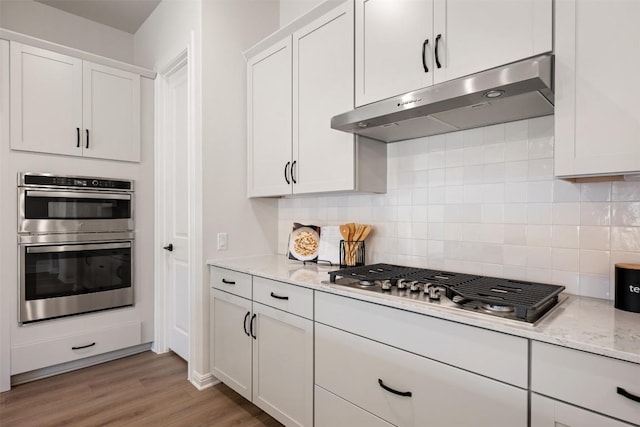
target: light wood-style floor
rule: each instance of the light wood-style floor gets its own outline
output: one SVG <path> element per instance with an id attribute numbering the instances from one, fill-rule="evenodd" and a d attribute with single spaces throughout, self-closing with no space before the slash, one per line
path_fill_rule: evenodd
<path id="1" fill-rule="evenodd" d="M 45 379 L 13 387 L 10 391 L 0 394 L 0 427 L 91 426 L 138 426 L 179 427 L 212 426 L 273 427 L 282 425 L 223 384 L 198 392 L 186 379 L 188 365 L 173 353 L 157 355 L 149 351 L 144 353 Z"/>

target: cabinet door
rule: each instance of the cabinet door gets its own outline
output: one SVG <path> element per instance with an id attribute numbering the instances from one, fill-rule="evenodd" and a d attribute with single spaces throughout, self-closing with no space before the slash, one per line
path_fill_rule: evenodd
<path id="1" fill-rule="evenodd" d="M 592 412 L 532 393 L 531 398 L 531 427 L 628 427 L 632 425 L 625 423 Z"/>
<path id="2" fill-rule="evenodd" d="M 251 384 L 252 376 L 252 339 L 249 333 L 251 317 L 251 301 L 213 288 L 212 306 L 213 326 L 213 346 L 212 369 L 215 376 L 246 399 L 251 400 L 252 394 Z"/>
<path id="3" fill-rule="evenodd" d="M 253 332 L 256 338 L 253 344 L 253 403 L 287 426 L 312 426 L 313 418 L 313 322 L 309 320 L 254 302 L 253 307 L 256 318 Z"/>
<path id="4" fill-rule="evenodd" d="M 83 66 L 83 156 L 88 157 L 106 159 L 132 161 L 140 161 L 140 75 L 84 61 Z"/>
<path id="5" fill-rule="evenodd" d="M 561 177 L 621 174 L 640 171 L 640 86 L 636 85 L 637 71 L 640 67 L 640 53 L 635 42 L 640 38 L 640 28 L 637 24 L 640 13 L 640 2 L 617 0 L 605 1 L 586 1 L 565 0 L 556 2 L 555 125 L 555 174 Z"/>
<path id="6" fill-rule="evenodd" d="M 82 155 L 82 149 L 80 145 L 82 123 L 82 61 L 78 59 L 11 41 L 10 49 L 11 59 L 10 79 L 11 79 L 11 149 L 73 155 Z"/>
<path id="7" fill-rule="evenodd" d="M 315 384 L 399 427 L 448 426 L 492 427 L 497 426 L 527 426 L 527 391 L 456 368 L 330 327 L 316 323 L 315 332 Z M 474 352 L 471 345 L 469 352 Z"/>
<path id="8" fill-rule="evenodd" d="M 433 81 L 434 70 L 433 65 L 433 0 L 355 0 L 355 53 L 356 107 L 431 85 Z"/>
<path id="9" fill-rule="evenodd" d="M 293 34 L 294 85 L 293 94 L 293 158 L 296 163 L 293 169 L 294 181 L 294 193 L 307 193 L 351 190 L 355 189 L 355 144 L 354 135 L 331 129 L 330 122 L 332 116 L 354 109 L 354 80 L 353 3 L 347 2 Z"/>
<path id="10" fill-rule="evenodd" d="M 248 197 L 287 195 L 291 193 L 292 131 L 292 65 L 291 38 L 287 37 L 283 42 L 278 43 L 257 56 L 249 59 L 247 67 L 247 98 L 248 117 L 247 130 L 248 146 L 247 150 L 248 160 Z"/>
<path id="11" fill-rule="evenodd" d="M 434 37 L 437 38 L 438 57 L 442 67 L 436 69 L 435 82 L 438 83 L 502 65 L 552 50 L 552 0 L 435 0 L 434 15 Z"/>

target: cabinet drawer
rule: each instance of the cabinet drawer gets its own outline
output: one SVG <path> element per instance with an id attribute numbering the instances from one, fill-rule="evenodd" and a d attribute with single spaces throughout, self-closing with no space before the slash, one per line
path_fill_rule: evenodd
<path id="1" fill-rule="evenodd" d="M 640 397 L 640 365 L 600 356 L 590 353 L 565 348 L 549 344 L 533 341 L 532 346 L 532 391 L 542 394 L 623 420 L 640 424 L 640 402 L 636 402 L 617 393 L 619 387 L 634 395 Z"/>
<path id="2" fill-rule="evenodd" d="M 316 384 L 352 403 L 395 425 L 405 427 L 411 426 L 420 427 L 431 425 L 474 426 L 527 426 L 527 391 L 437 362 L 321 324 L 316 324 L 315 336 L 316 340 Z M 403 396 L 394 393 L 392 389 L 399 392 L 412 394 Z M 467 352 L 474 353 L 470 347 Z"/>
<path id="3" fill-rule="evenodd" d="M 253 282 L 253 296 L 254 301 L 295 314 L 309 319 L 313 319 L 313 290 L 311 289 L 258 277 L 254 277 Z"/>
<path id="4" fill-rule="evenodd" d="M 317 291 L 315 297 L 315 320 L 325 324 L 433 359 L 524 388 L 528 387 L 528 343 L 526 339 L 401 310 Z"/>
<path id="5" fill-rule="evenodd" d="M 315 386 L 315 427 L 334 427 L 342 425 L 352 427 L 393 427 L 393 425 L 339 397 L 318 386 Z"/>
<path id="6" fill-rule="evenodd" d="M 252 281 L 251 275 L 227 269 L 212 266 L 210 269 L 210 283 L 211 287 L 231 293 L 244 298 L 251 299 L 252 295 L 251 285 Z"/>
<path id="7" fill-rule="evenodd" d="M 136 321 L 122 324 L 108 328 L 101 329 L 76 335 L 41 341 L 14 347 L 11 351 L 11 375 L 17 374 L 55 365 L 141 344 L 141 323 Z"/>

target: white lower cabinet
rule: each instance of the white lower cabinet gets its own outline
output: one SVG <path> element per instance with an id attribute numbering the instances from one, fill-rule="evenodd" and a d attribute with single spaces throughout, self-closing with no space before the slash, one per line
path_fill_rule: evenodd
<path id="1" fill-rule="evenodd" d="M 627 427 L 631 425 L 599 414 L 545 397 L 533 393 L 531 397 L 531 427 Z"/>
<path id="2" fill-rule="evenodd" d="M 322 324 L 316 324 L 316 384 L 342 398 L 396 426 L 410 426 L 421 427 L 429 425 L 440 426 L 527 426 L 527 410 L 528 400 L 527 391 L 459 369 L 383 344 L 360 337 Z M 345 421 L 335 425 L 353 425 Z"/>
<path id="3" fill-rule="evenodd" d="M 286 426 L 313 426 L 313 335 L 312 306 L 313 290 L 260 278 L 253 278 L 249 275 L 212 268 L 212 297 L 211 301 L 213 346 L 211 365 L 213 374 L 224 383 Z M 254 301 L 230 292 L 246 293 L 246 281 L 252 282 Z M 216 288 L 224 286 L 225 291 Z"/>
<path id="4" fill-rule="evenodd" d="M 315 427 L 336 427 L 340 426 L 359 427 L 392 427 L 393 425 L 370 413 L 341 398 L 319 386 L 315 386 Z"/>

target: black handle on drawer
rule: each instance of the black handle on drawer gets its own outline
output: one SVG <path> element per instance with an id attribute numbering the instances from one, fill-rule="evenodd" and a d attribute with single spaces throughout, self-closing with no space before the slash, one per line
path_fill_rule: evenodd
<path id="1" fill-rule="evenodd" d="M 230 281 L 223 278 L 222 281 L 225 284 L 235 285 L 237 283 L 234 281 Z"/>
<path id="2" fill-rule="evenodd" d="M 640 403 L 640 396 L 634 395 L 635 394 L 630 393 L 623 388 L 621 387 L 617 387 L 617 393 L 629 399 Z"/>
<path id="3" fill-rule="evenodd" d="M 76 147 L 79 148 L 80 146 L 80 128 L 76 128 L 77 130 L 77 143 Z"/>
<path id="4" fill-rule="evenodd" d="M 298 183 L 297 182 L 296 177 L 295 171 L 296 172 L 295 166 L 297 162 L 295 159 L 291 165 L 291 179 L 294 184 Z"/>
<path id="5" fill-rule="evenodd" d="M 422 63 L 425 74 L 426 73 L 430 72 L 429 71 L 426 61 L 426 48 L 429 42 L 429 39 L 425 39 L 422 46 Z"/>
<path id="6" fill-rule="evenodd" d="M 250 336 L 250 333 L 247 328 L 247 319 L 249 318 L 250 312 L 249 310 L 244 317 L 243 325 L 244 331 L 247 336 Z"/>
<path id="7" fill-rule="evenodd" d="M 77 350 L 86 348 L 91 347 L 96 345 L 96 342 L 94 342 L 92 343 L 87 345 L 81 346 L 74 346 L 73 345 L 72 350 Z"/>
<path id="8" fill-rule="evenodd" d="M 275 292 L 272 292 L 270 293 L 271 297 L 282 300 L 287 300 L 290 298 L 287 296 L 282 296 L 275 294 L 273 293 Z"/>
<path id="9" fill-rule="evenodd" d="M 442 35 L 440 34 L 438 34 L 435 41 L 435 60 L 437 68 L 440 69 L 441 67 L 441 65 L 439 59 L 438 50 L 439 40 L 441 39 Z"/>
<path id="10" fill-rule="evenodd" d="M 85 129 L 86 131 L 86 144 L 85 148 L 88 149 L 89 147 L 89 129 Z"/>
<path id="11" fill-rule="evenodd" d="M 252 318 L 251 316 L 250 327 L 250 334 L 253 339 L 256 339 L 256 336 L 254 332 L 254 321 L 256 318 L 257 314 L 253 314 Z"/>
<path id="12" fill-rule="evenodd" d="M 409 391 L 405 392 L 398 391 L 391 388 L 387 386 L 383 383 L 382 379 L 378 379 L 378 382 L 380 386 L 381 387 L 385 390 L 391 393 L 401 396 L 406 397 L 411 397 L 413 393 Z"/>

